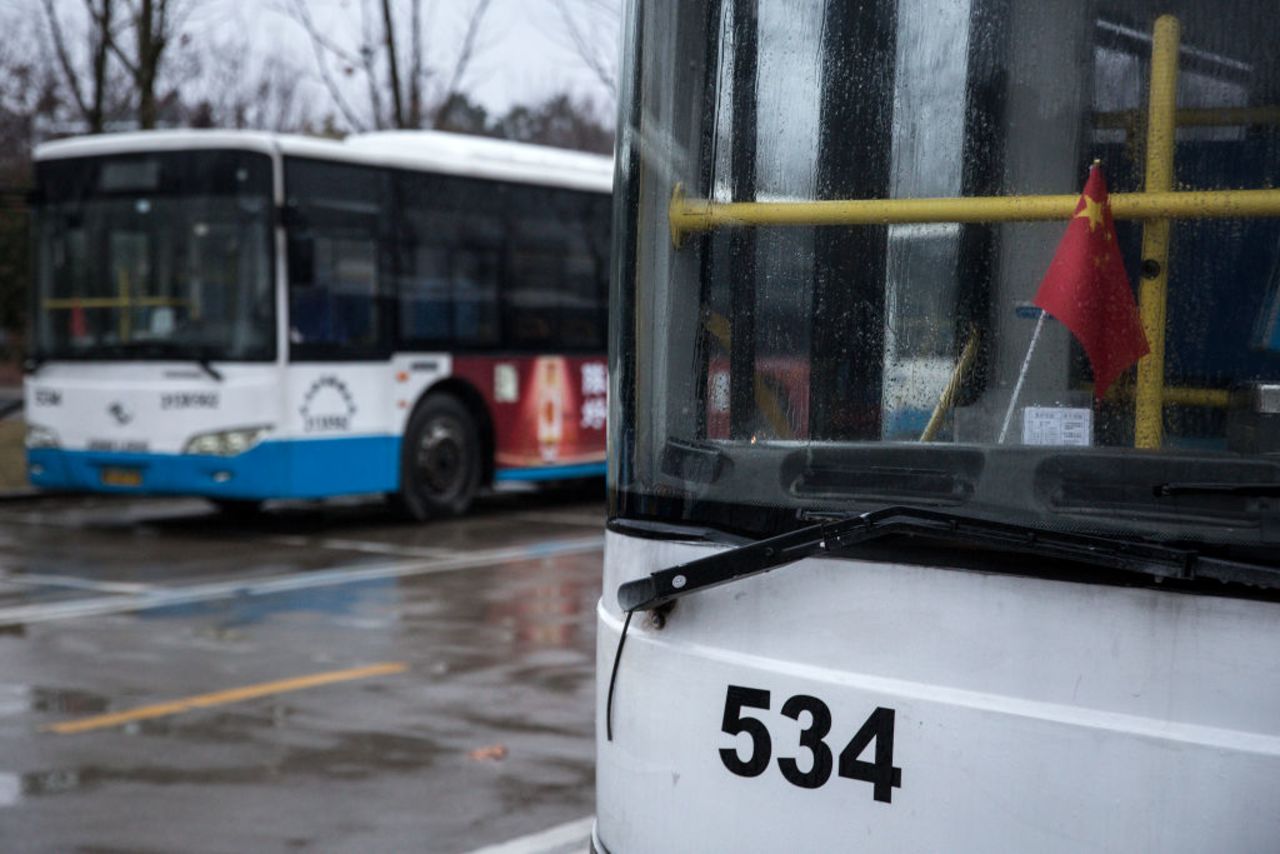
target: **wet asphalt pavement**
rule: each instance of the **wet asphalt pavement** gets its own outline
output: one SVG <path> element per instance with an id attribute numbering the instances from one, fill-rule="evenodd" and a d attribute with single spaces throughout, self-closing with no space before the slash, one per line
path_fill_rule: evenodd
<path id="1" fill-rule="evenodd" d="M 604 510 L 600 488 L 488 497 L 466 518 L 419 525 L 399 521 L 376 502 L 338 506 L 283 505 L 245 522 L 215 515 L 199 500 L 44 499 L 0 504 L 0 851 L 467 851 L 585 819 L 593 810 L 594 605 L 598 597 Z"/>

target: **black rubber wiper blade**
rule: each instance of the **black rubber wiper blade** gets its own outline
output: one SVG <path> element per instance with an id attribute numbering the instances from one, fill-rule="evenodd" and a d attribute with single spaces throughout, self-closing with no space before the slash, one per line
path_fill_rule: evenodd
<path id="1" fill-rule="evenodd" d="M 616 595 L 623 611 L 651 610 L 697 591 L 757 575 L 815 555 L 833 553 L 895 534 L 981 546 L 1002 552 L 1021 553 L 1076 562 L 1096 567 L 1161 579 L 1193 580 L 1201 577 L 1280 590 L 1280 569 L 1265 565 L 1223 560 L 1204 556 L 1194 550 L 1175 548 L 1111 537 L 1069 533 L 907 506 L 889 506 L 862 514 L 820 522 L 780 535 L 682 564 L 620 585 Z"/>
<path id="2" fill-rule="evenodd" d="M 114 345 L 119 355 L 124 356 L 140 354 L 166 359 L 189 360 L 215 381 L 222 382 L 224 378 L 223 374 L 211 364 L 211 354 L 204 348 L 193 348 L 171 341 L 148 341 L 126 342 Z"/>
<path id="3" fill-rule="evenodd" d="M 1169 497 L 1203 495 L 1217 495 L 1267 497 L 1280 497 L 1280 483 L 1263 483 L 1169 482 L 1156 485 L 1152 490 L 1157 497 Z"/>
<path id="4" fill-rule="evenodd" d="M 224 378 L 223 374 L 212 366 L 209 356 L 201 354 L 196 356 L 194 360 L 199 367 L 208 375 L 217 382 L 222 382 Z"/>

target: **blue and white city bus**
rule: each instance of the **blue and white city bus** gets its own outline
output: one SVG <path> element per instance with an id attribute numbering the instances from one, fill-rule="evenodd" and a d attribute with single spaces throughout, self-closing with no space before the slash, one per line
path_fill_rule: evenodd
<path id="1" fill-rule="evenodd" d="M 1277 852 L 1280 840 L 1280 189 L 1280 14 L 1263 0 L 629 0 L 624 25 L 610 358 L 609 529 L 598 623 L 596 850 L 603 852 Z M 1098 398 L 1089 361 L 1067 328 L 1032 305 L 1095 159 L 1108 177 L 1119 245 L 1150 352 Z"/>
<path id="2" fill-rule="evenodd" d="M 45 144 L 36 151 L 35 274 L 26 398 L 30 481 L 54 489 L 207 496 L 227 509 L 250 509 L 266 499 L 386 492 L 414 517 L 463 511 L 479 487 L 495 481 L 599 477 L 604 467 L 606 292 L 612 162 L 608 157 L 432 132 L 388 132 L 331 140 L 248 132 L 164 131 L 79 138 Z"/>

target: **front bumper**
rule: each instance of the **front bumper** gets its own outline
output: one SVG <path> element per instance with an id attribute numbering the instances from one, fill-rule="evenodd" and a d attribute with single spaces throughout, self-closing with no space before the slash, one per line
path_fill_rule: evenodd
<path id="1" fill-rule="evenodd" d="M 28 476 L 32 486 L 53 490 L 146 494 L 194 495 L 233 499 L 310 498 L 395 491 L 399 480 L 399 439 L 390 435 L 317 440 L 269 440 L 233 457 L 206 455 L 52 449 L 32 449 L 27 452 Z M 127 485 L 111 474 L 131 472 Z"/>

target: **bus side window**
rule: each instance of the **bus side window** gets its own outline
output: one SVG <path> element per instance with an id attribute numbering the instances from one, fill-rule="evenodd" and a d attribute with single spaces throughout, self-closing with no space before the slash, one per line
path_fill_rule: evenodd
<path id="1" fill-rule="evenodd" d="M 457 342 L 463 345 L 496 345 L 499 339 L 498 286 L 501 267 L 501 254 L 497 247 L 464 245 L 455 250 L 452 269 L 454 334 Z"/>
<path id="2" fill-rule="evenodd" d="M 555 249 L 539 247 L 526 240 L 525 245 L 515 247 L 512 253 L 511 277 L 504 295 L 505 326 L 511 343 L 516 346 L 540 349 L 555 349 L 560 301 L 557 286 L 561 276 L 562 256 Z"/>
<path id="3" fill-rule="evenodd" d="M 504 321 L 509 343 L 514 347 L 559 350 L 598 349 L 604 347 L 604 294 L 600 285 L 604 256 L 592 232 L 594 222 L 592 200 L 580 193 L 539 188 L 522 188 L 512 194 L 518 198 L 512 228 L 511 270 L 504 294 Z"/>
<path id="4" fill-rule="evenodd" d="M 607 204 L 600 204 L 599 200 L 574 197 L 564 197 L 561 215 L 570 229 L 571 239 L 565 260 L 564 287 L 561 321 L 561 336 L 566 347 L 573 349 L 605 349 L 607 291 L 607 273 L 610 249 L 608 238 L 609 211 Z"/>
<path id="5" fill-rule="evenodd" d="M 385 230 L 386 173 L 381 170 L 294 160 L 286 163 L 286 184 L 290 214 L 289 238 L 290 334 L 293 357 L 303 359 L 325 359 L 357 356 L 372 357 L 387 352 L 385 297 L 387 258 Z"/>
<path id="6" fill-rule="evenodd" d="M 504 227 L 500 214 L 505 203 L 502 188 L 452 176 L 401 174 L 396 175 L 399 210 L 397 229 L 399 267 L 397 279 L 399 314 L 399 339 L 404 347 L 414 349 L 495 345 L 499 338 L 497 295 Z"/>

